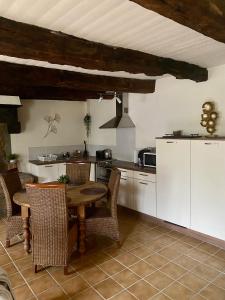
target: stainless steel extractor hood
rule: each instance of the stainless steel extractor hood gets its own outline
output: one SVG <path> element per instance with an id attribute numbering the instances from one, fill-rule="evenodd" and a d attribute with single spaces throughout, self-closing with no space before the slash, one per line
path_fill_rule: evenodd
<path id="1" fill-rule="evenodd" d="M 128 93 L 123 93 L 121 97 L 120 97 L 122 101 L 121 103 L 118 103 L 118 101 L 116 101 L 116 116 L 98 128 L 101 128 L 99 129 L 116 128 L 131 128 L 135 127 L 135 125 L 129 115 L 128 102 Z"/>

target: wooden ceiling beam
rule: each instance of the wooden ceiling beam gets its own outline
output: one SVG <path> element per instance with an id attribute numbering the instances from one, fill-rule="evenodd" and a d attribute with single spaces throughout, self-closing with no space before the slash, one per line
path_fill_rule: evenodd
<path id="1" fill-rule="evenodd" d="M 197 82 L 206 81 L 208 77 L 207 69 L 189 63 L 161 57 L 133 50 L 117 47 L 109 46 L 79 38 L 70 35 L 15 21 L 0 17 L 0 54 L 9 56 L 42 61 L 46 61 L 51 63 L 63 65 L 68 65 L 90 69 L 115 72 L 116 71 L 125 71 L 134 74 L 138 74 L 143 73 L 149 76 L 160 76 L 166 74 L 170 74 L 180 79 L 190 79 Z"/>
<path id="2" fill-rule="evenodd" d="M 190 28 L 220 42 L 225 43 L 225 0 L 159 0 L 129 0 L 143 7 L 158 13 L 161 15 Z"/>
<path id="3" fill-rule="evenodd" d="M 77 101 L 85 101 L 88 99 L 98 99 L 102 95 L 106 99 L 112 99 L 113 95 L 106 94 L 102 92 L 88 91 L 84 91 L 72 89 L 65 88 L 49 87 L 38 86 L 34 87 L 22 87 L 10 85 L 10 86 L 0 84 L 0 95 L 5 95 L 18 96 L 24 100 L 28 99 L 47 100 L 54 100 Z"/>
<path id="4" fill-rule="evenodd" d="M 6 86 L 14 88 L 38 87 L 42 86 L 43 87 L 62 88 L 79 90 L 84 91 L 104 92 L 107 91 L 128 92 L 135 93 L 153 93 L 155 90 L 155 80 L 145 80 L 105 76 L 99 75 L 94 75 L 69 71 L 26 65 L 10 63 L 1 61 L 0 64 L 0 83 L 2 87 Z"/>

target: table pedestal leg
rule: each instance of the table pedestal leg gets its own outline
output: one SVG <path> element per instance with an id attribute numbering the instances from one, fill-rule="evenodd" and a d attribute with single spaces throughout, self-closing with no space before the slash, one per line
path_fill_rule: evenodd
<path id="1" fill-rule="evenodd" d="M 78 208 L 79 227 L 79 252 L 81 255 L 85 253 L 86 249 L 85 240 L 86 233 L 85 226 L 85 207 L 84 205 L 80 205 Z"/>
<path id="2" fill-rule="evenodd" d="M 24 240 L 24 250 L 29 254 L 31 249 L 30 238 L 30 230 L 29 226 L 30 226 L 29 222 L 30 216 L 29 208 L 25 207 L 22 207 L 22 214 L 23 224 L 24 234 L 23 232 Z"/>

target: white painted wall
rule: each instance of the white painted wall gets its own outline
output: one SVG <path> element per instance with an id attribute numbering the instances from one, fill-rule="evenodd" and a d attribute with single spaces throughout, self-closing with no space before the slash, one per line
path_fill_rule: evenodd
<path id="1" fill-rule="evenodd" d="M 170 77 L 157 80 L 156 86 L 156 90 L 154 94 L 129 94 L 130 111 L 130 115 L 136 126 L 136 147 L 141 148 L 147 146 L 151 146 L 155 145 L 154 137 L 163 135 L 166 133 L 172 133 L 172 131 L 181 129 L 185 134 L 198 133 L 203 135 L 207 134 L 205 129 L 200 125 L 200 121 L 202 109 L 201 108 L 203 103 L 207 100 L 213 100 L 219 113 L 218 131 L 217 132 L 218 135 L 225 135 L 225 65 L 209 69 L 209 81 L 198 83 L 188 80 L 180 80 Z"/>
<path id="2" fill-rule="evenodd" d="M 20 160 L 20 170 L 28 170 L 28 148 L 30 147 L 61 146 L 82 144 L 85 133 L 83 122 L 83 118 L 85 114 L 85 103 L 81 102 L 65 101 L 25 100 L 21 101 L 23 106 L 19 110 L 19 117 L 22 127 L 22 132 L 19 134 L 12 134 L 11 137 L 12 152 L 19 154 Z M 61 122 L 56 124 L 57 128 L 57 134 L 51 133 L 45 138 L 43 138 L 47 129 L 47 122 L 43 120 L 44 116 L 49 115 L 54 116 L 55 112 L 59 114 L 61 118 Z"/>

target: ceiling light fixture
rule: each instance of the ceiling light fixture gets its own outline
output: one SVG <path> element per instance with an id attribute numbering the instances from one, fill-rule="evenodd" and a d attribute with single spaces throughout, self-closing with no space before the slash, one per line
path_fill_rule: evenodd
<path id="1" fill-rule="evenodd" d="M 116 92 L 114 92 L 114 96 L 112 100 L 116 100 L 120 105 L 122 103 L 121 99 L 118 97 Z"/>

